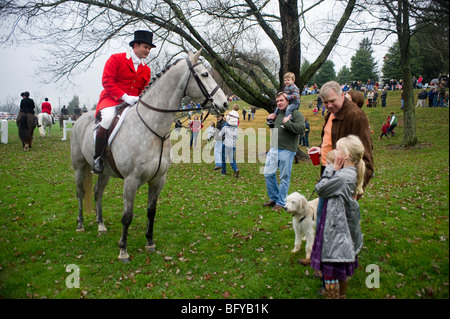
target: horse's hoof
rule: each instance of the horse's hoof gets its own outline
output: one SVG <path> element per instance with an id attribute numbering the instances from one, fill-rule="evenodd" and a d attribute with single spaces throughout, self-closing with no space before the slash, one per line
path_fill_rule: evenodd
<path id="1" fill-rule="evenodd" d="M 124 263 L 128 263 L 129 261 L 129 256 L 126 250 L 127 249 L 123 250 L 121 248 L 118 258 L 119 260 Z"/>
<path id="2" fill-rule="evenodd" d="M 28 151 L 29 150 L 29 146 L 30 145 L 26 144 L 23 149 L 24 151 Z"/>
<path id="3" fill-rule="evenodd" d="M 152 253 L 156 251 L 156 245 L 151 245 L 149 246 L 145 246 L 146 251 L 150 253 Z"/>
<path id="4" fill-rule="evenodd" d="M 77 228 L 76 232 L 84 232 L 85 231 L 84 227 L 80 227 L 82 228 Z"/>
<path id="5" fill-rule="evenodd" d="M 107 233 L 107 229 L 103 224 L 99 224 L 98 227 L 98 232 L 103 233 Z"/>

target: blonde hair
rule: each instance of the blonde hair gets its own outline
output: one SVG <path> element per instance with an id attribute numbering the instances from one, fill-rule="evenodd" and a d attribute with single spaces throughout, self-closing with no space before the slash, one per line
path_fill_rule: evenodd
<path id="1" fill-rule="evenodd" d="M 240 107 L 239 106 L 238 104 L 234 104 L 233 106 L 233 110 L 238 111 Z"/>
<path id="2" fill-rule="evenodd" d="M 356 135 L 349 135 L 349 136 L 342 138 L 337 141 L 336 146 L 340 148 L 349 156 L 348 160 L 354 164 L 357 170 L 357 175 L 356 194 L 354 195 L 359 195 L 364 193 L 363 186 L 364 182 L 365 168 L 365 164 L 363 160 L 363 156 L 365 151 L 364 146 L 360 140 Z"/>
<path id="3" fill-rule="evenodd" d="M 334 163 L 335 157 L 335 151 L 334 149 L 332 150 L 328 152 L 327 151 L 326 158 L 327 162 L 332 163 Z"/>
<path id="4" fill-rule="evenodd" d="M 295 74 L 291 72 L 287 72 L 284 76 L 284 78 L 288 78 L 293 81 L 295 81 Z"/>

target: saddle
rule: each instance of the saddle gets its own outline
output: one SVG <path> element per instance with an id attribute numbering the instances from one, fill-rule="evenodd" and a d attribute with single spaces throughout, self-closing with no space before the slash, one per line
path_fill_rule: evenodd
<path id="1" fill-rule="evenodd" d="M 130 108 L 130 105 L 124 102 L 115 107 L 116 109 L 116 114 L 112 121 L 107 135 L 108 141 L 104 152 L 105 158 L 108 162 L 110 166 L 117 175 L 122 179 L 124 179 L 122 175 L 119 171 L 117 167 L 113 156 L 111 150 L 111 145 L 114 139 L 122 124 L 127 112 Z M 95 138 L 97 128 L 101 120 L 101 115 L 99 111 L 95 121 L 96 124 L 94 132 L 94 136 Z"/>

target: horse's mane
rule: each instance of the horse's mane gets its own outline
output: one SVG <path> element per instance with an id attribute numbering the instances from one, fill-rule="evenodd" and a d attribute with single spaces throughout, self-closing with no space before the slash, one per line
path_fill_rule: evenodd
<path id="1" fill-rule="evenodd" d="M 151 78 L 150 83 L 149 81 L 147 88 L 146 86 L 146 90 L 157 80 L 163 76 L 171 67 L 177 64 L 180 60 L 184 60 L 184 58 L 180 58 L 176 60 L 173 63 L 166 65 L 164 69 L 157 73 L 156 73 L 155 77 Z"/>

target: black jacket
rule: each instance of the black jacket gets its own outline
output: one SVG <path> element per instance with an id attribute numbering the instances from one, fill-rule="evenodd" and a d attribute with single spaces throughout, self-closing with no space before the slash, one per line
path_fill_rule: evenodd
<path id="1" fill-rule="evenodd" d="M 20 106 L 20 110 L 21 112 L 35 114 L 34 108 L 35 110 L 35 105 L 33 100 L 29 98 L 23 98 L 21 101 Z"/>

